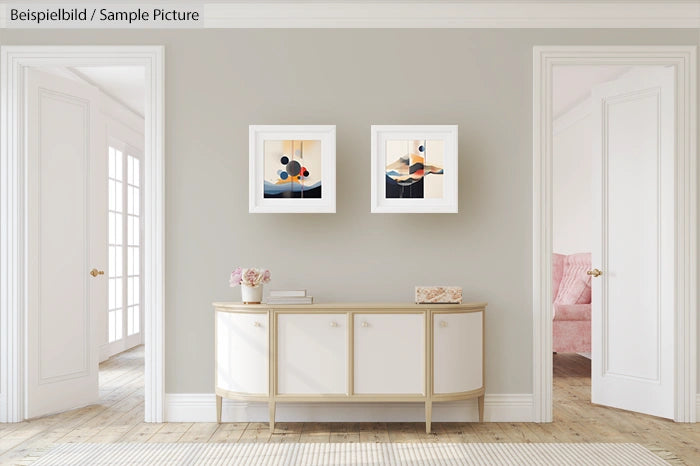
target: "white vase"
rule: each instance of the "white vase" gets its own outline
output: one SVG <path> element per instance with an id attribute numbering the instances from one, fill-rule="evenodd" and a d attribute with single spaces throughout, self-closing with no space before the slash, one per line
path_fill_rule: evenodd
<path id="1" fill-rule="evenodd" d="M 241 285 L 241 294 L 242 300 L 244 304 L 259 304 L 262 302 L 263 288 L 262 284 L 255 287 L 245 285 Z"/>

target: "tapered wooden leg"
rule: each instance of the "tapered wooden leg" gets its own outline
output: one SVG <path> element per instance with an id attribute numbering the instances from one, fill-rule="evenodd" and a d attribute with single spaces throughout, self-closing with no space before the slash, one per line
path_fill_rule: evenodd
<path id="1" fill-rule="evenodd" d="M 432 401 L 428 399 L 425 403 L 426 428 L 426 433 L 431 433 L 431 429 L 432 409 Z"/>
<path id="2" fill-rule="evenodd" d="M 274 433 L 275 423 L 275 412 L 276 408 L 275 403 L 274 401 L 270 401 L 269 404 L 269 415 L 270 431 Z"/>
<path id="3" fill-rule="evenodd" d="M 478 399 L 478 400 L 479 422 L 483 422 L 484 414 L 484 401 L 485 395 L 481 395 Z"/>
<path id="4" fill-rule="evenodd" d="M 221 423 L 222 405 L 222 397 L 218 395 L 216 397 L 217 423 Z"/>

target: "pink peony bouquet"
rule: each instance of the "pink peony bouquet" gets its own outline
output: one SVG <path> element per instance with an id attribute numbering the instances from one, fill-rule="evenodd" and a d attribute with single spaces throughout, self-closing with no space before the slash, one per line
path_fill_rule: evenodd
<path id="1" fill-rule="evenodd" d="M 230 280 L 230 286 L 233 287 L 240 285 L 255 287 L 260 286 L 261 284 L 270 282 L 271 278 L 270 270 L 258 268 L 244 268 L 238 267 L 231 273 Z"/>

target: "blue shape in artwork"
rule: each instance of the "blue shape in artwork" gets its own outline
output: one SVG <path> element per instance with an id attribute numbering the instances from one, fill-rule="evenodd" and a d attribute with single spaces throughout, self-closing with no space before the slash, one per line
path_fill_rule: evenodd
<path id="1" fill-rule="evenodd" d="M 283 156 L 280 161 L 282 163 L 280 164 L 287 165 L 285 164 L 289 163 L 289 158 L 285 156 Z"/>
<path id="2" fill-rule="evenodd" d="M 279 174 L 279 175 L 282 180 L 286 180 L 288 177 L 288 173 L 284 171 Z"/>
<path id="3" fill-rule="evenodd" d="M 319 181 L 311 185 L 302 185 L 297 182 L 280 184 L 272 183 L 266 180 L 264 181 L 264 193 L 266 197 L 279 197 L 280 194 L 287 192 L 297 193 L 303 190 L 306 193 L 315 190 L 320 193 L 321 181 Z"/>
<path id="4" fill-rule="evenodd" d="M 424 152 L 425 148 L 423 145 L 420 145 L 418 149 L 420 153 L 421 152 Z"/>

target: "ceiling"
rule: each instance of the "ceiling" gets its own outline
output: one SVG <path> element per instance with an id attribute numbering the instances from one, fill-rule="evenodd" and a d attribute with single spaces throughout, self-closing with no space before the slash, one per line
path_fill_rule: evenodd
<path id="1" fill-rule="evenodd" d="M 553 66 L 553 115 L 555 119 L 564 114 L 589 97 L 592 88 L 597 85 L 617 78 L 630 69 L 630 67 L 624 66 L 606 66 L 598 65 L 594 66 L 566 65 Z"/>
<path id="2" fill-rule="evenodd" d="M 145 83 L 144 68 L 140 66 L 102 66 L 100 67 L 78 67 L 70 68 L 73 72 L 86 81 L 100 88 L 104 93 L 117 100 L 130 109 L 142 117 L 144 116 L 145 100 Z"/>

